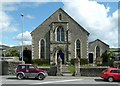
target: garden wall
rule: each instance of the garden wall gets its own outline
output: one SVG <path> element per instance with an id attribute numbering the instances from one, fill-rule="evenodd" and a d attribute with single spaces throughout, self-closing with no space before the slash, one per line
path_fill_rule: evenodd
<path id="1" fill-rule="evenodd" d="M 81 76 L 94 77 L 100 77 L 101 76 L 101 72 L 105 69 L 109 67 L 82 67 L 81 69 L 80 67 Z M 20 64 L 20 62 L 11 62 L 3 61 L 2 63 L 1 61 L 2 66 L 1 70 L 2 68 L 2 73 L 0 73 L 0 74 L 5 75 L 15 75 L 15 70 L 18 64 Z M 49 76 L 56 76 L 57 72 L 57 67 L 55 66 L 51 66 L 51 68 L 40 68 L 38 69 L 43 69 L 47 71 Z"/>
<path id="2" fill-rule="evenodd" d="M 1 73 L 0 74 L 3 75 L 15 75 L 15 70 L 18 64 L 22 63 L 20 62 L 13 62 L 9 61 L 11 62 L 7 61 L 2 61 L 0 62 L 1 64 L 1 68 L 0 69 L 2 69 L 2 71 L 0 71 Z"/>
<path id="3" fill-rule="evenodd" d="M 102 71 L 106 69 L 107 68 L 109 67 L 84 67 L 80 68 L 80 70 L 81 76 L 92 77 L 101 77 L 101 75 Z M 52 76 L 56 76 L 57 72 L 57 67 L 53 67 L 48 70 L 48 75 Z M 70 74 L 73 75 L 75 74 Z"/>
<path id="4" fill-rule="evenodd" d="M 80 67 L 81 75 L 81 76 L 85 76 L 96 77 L 100 77 L 103 70 L 109 67 L 82 67 L 81 69 Z"/>

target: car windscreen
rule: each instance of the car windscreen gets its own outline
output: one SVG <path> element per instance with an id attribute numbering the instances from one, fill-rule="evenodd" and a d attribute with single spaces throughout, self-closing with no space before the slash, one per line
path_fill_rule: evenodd
<path id="1" fill-rule="evenodd" d="M 23 65 L 19 65 L 17 69 L 20 70 L 26 69 L 25 68 L 25 66 Z"/>

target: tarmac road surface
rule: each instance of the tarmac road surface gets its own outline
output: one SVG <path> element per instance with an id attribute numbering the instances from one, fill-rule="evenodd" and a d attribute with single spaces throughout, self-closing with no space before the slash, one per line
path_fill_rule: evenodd
<path id="1" fill-rule="evenodd" d="M 2 76 L 2 85 L 0 86 L 120 86 L 120 82 L 108 82 L 99 77 L 80 77 L 66 76 L 68 77 L 64 76 L 49 76 L 44 79 L 45 80 L 38 80 L 33 78 L 20 80 L 17 79 L 16 76 Z"/>

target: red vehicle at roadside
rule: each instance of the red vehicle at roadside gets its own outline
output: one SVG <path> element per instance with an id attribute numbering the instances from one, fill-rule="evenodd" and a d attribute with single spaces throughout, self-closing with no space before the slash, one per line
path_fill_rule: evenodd
<path id="1" fill-rule="evenodd" d="M 120 81 L 120 68 L 107 68 L 109 69 L 105 69 L 102 73 L 102 76 L 101 77 L 109 81 L 110 82 L 116 81 Z"/>
<path id="2" fill-rule="evenodd" d="M 44 78 L 48 75 L 46 71 L 45 70 L 41 70 L 36 67 L 32 64 L 19 64 L 16 70 L 16 75 L 18 79 L 29 78 L 34 78 L 32 77 L 37 78 L 40 80 L 44 80 Z"/>

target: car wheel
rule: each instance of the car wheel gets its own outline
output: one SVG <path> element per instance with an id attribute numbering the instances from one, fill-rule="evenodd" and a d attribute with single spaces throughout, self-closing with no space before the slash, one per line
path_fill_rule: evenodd
<path id="1" fill-rule="evenodd" d="M 18 73 L 17 78 L 20 80 L 24 78 L 23 74 L 19 74 Z"/>
<path id="2" fill-rule="evenodd" d="M 114 80 L 114 78 L 113 77 L 109 77 L 108 80 L 109 82 L 113 82 Z"/>
<path id="3" fill-rule="evenodd" d="M 38 77 L 39 80 L 44 80 L 45 76 L 43 74 L 39 74 Z"/>

